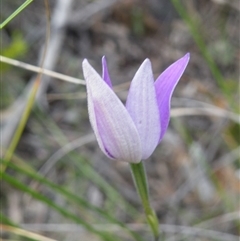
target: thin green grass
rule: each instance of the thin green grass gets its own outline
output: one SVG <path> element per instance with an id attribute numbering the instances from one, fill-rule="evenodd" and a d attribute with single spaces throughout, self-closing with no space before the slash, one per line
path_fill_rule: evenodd
<path id="1" fill-rule="evenodd" d="M 4 28 L 7 24 L 11 21 L 19 14 L 32 2 L 34 1 L 32 0 L 27 0 L 17 9 L 4 21 L 0 24 L 0 29 Z"/>
<path id="2" fill-rule="evenodd" d="M 38 200 L 43 203 L 50 207 L 51 209 L 56 211 L 62 215 L 63 216 L 73 221 L 78 224 L 82 225 L 85 229 L 101 238 L 102 240 L 107 241 L 120 240 L 115 236 L 113 239 L 112 235 L 107 232 L 105 232 L 98 230 L 75 214 L 70 212 L 71 211 L 66 210 L 66 208 L 62 207 L 43 195 L 29 187 L 15 179 L 15 178 L 7 174 L 8 173 L 1 172 L 2 179 L 12 186 L 21 191 L 28 194 L 34 198 L 34 199 Z"/>
<path id="3" fill-rule="evenodd" d="M 33 180 L 52 189 L 56 194 L 59 194 L 78 208 L 80 208 L 85 209 L 88 213 L 88 215 L 92 212 L 106 219 L 108 222 L 116 224 L 130 234 L 135 240 L 139 241 L 143 241 L 143 239 L 139 235 L 132 231 L 128 229 L 126 225 L 123 223 L 117 220 L 112 216 L 110 215 L 108 211 L 102 209 L 92 205 L 87 201 L 71 192 L 70 193 L 67 189 L 52 182 L 46 178 L 38 174 L 32 167 L 28 165 L 24 162 L 24 165 L 17 165 L 12 162 L 10 164 L 9 162 L 9 167 L 13 169 L 18 173 L 20 174 L 20 173 Z M 93 219 L 95 219 L 97 215 L 95 215 Z"/>
<path id="4" fill-rule="evenodd" d="M 7 167 L 8 163 L 11 159 L 13 155 L 21 137 L 24 129 L 25 127 L 34 103 L 35 98 L 38 88 L 39 81 L 38 83 L 37 79 L 33 86 L 28 99 L 26 106 L 22 115 L 19 123 L 13 137 L 11 142 L 7 150 L 6 149 L 5 157 L 4 157 L 7 162 L 3 165 L 2 163 L 0 166 L 0 170 L 4 172 Z"/>
<path id="5" fill-rule="evenodd" d="M 227 98 L 229 101 L 231 97 L 231 93 L 229 93 L 229 88 L 226 88 L 225 80 L 221 72 L 215 62 L 208 49 L 203 36 L 203 32 L 199 30 L 204 28 L 201 23 L 199 19 L 196 19 L 194 15 L 189 14 L 187 10 L 186 5 L 184 1 L 174 0 L 170 0 L 182 19 L 184 20 L 189 28 L 190 32 L 196 43 L 199 49 L 209 68 L 214 78 L 222 92 Z"/>
<path id="6" fill-rule="evenodd" d="M 18 225 L 12 221 L 12 220 L 7 217 L 1 212 L 0 211 L 0 216 L 1 224 L 4 224 L 9 225 L 14 227 L 18 227 Z"/>

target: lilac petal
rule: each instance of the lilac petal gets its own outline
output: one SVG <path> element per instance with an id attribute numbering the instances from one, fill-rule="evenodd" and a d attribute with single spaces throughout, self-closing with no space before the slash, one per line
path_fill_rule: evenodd
<path id="1" fill-rule="evenodd" d="M 155 86 L 157 95 L 157 100 L 160 113 L 161 127 L 161 134 L 159 139 L 159 143 L 161 141 L 167 129 L 169 123 L 170 117 L 170 103 L 172 94 L 188 63 L 190 58 L 190 54 L 188 52 L 185 56 L 175 62 L 171 65 L 159 76 L 155 82 Z"/>
<path id="2" fill-rule="evenodd" d="M 112 88 L 112 85 L 108 70 L 106 58 L 104 55 L 102 58 L 102 78 L 109 86 L 110 87 Z"/>
<path id="3" fill-rule="evenodd" d="M 159 111 L 157 101 L 156 93 L 154 85 L 154 80 L 150 61 L 147 58 L 142 64 L 136 73 L 131 83 L 131 84 L 126 104 L 126 107 L 136 126 L 141 140 L 142 148 L 142 159 L 146 159 L 152 154 L 156 147 L 158 143 L 160 134 L 160 124 Z"/>
<path id="4" fill-rule="evenodd" d="M 87 60 L 83 60 L 83 71 L 86 82 L 88 98 L 88 108 L 90 121 L 99 145 L 101 149 L 109 158 L 119 160 L 136 163 L 141 160 L 141 145 L 139 136 L 136 128 L 128 112 L 120 100 L 108 85 L 102 79 L 92 67 Z"/>

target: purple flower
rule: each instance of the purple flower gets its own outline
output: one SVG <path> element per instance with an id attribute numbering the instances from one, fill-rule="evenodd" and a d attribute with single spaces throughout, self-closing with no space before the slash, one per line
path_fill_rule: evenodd
<path id="1" fill-rule="evenodd" d="M 154 81 L 150 60 L 146 59 L 142 64 L 132 80 L 125 107 L 113 91 L 105 57 L 102 58 L 102 66 L 103 70 L 102 79 L 99 75 L 88 62 L 85 58 L 83 62 L 83 71 L 86 82 L 88 99 L 88 108 L 90 121 L 100 147 L 103 152 L 111 159 L 124 161 L 132 163 L 138 163 L 143 159 L 147 159 L 153 152 L 163 137 L 168 127 L 170 116 L 170 102 L 173 91 L 184 71 L 189 61 L 190 56 L 187 54 L 171 65 Z"/>

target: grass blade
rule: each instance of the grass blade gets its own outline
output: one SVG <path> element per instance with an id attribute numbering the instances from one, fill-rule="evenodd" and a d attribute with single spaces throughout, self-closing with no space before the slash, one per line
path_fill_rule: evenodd
<path id="1" fill-rule="evenodd" d="M 225 81 L 222 75 L 214 61 L 206 46 L 204 38 L 202 36 L 202 31 L 198 30 L 201 29 L 199 21 L 189 14 L 186 8 L 184 5 L 183 1 L 175 0 L 171 0 L 172 3 L 175 8 L 181 17 L 186 23 L 187 24 L 192 35 L 195 41 L 207 63 L 209 68 L 219 87 L 220 87 L 224 94 L 229 95 L 224 85 L 224 81 Z"/>
<path id="2" fill-rule="evenodd" d="M 113 240 L 109 234 L 108 233 L 97 230 L 92 226 L 74 214 L 68 211 L 64 208 L 58 205 L 51 200 L 47 198 L 43 195 L 30 188 L 4 172 L 1 172 L 2 179 L 4 180 L 12 186 L 16 188 L 21 191 L 30 195 L 35 199 L 40 201 L 59 213 L 63 216 L 73 221 L 78 224 L 81 224 L 85 229 L 94 234 L 100 237 L 102 240 L 107 241 L 111 241 Z M 116 240 L 116 237 L 113 239 Z"/>
<path id="3" fill-rule="evenodd" d="M 13 168 L 15 170 L 19 173 L 25 174 L 27 176 L 42 184 L 44 184 L 63 196 L 67 199 L 67 200 L 79 205 L 88 210 L 97 213 L 108 220 L 110 223 L 114 223 L 116 224 L 128 232 L 134 239 L 138 241 L 142 241 L 143 239 L 139 235 L 132 231 L 128 229 L 126 225 L 123 223 L 117 220 L 104 210 L 100 208 L 96 207 L 92 205 L 88 202 L 80 197 L 70 192 L 66 189 L 52 182 L 46 178 L 38 174 L 35 170 L 30 167 L 26 168 L 24 168 L 20 165 L 16 165 L 13 163 L 9 163 L 9 167 Z"/>
<path id="4" fill-rule="evenodd" d="M 32 2 L 34 1 L 32 0 L 26 0 L 23 4 L 8 17 L 5 21 L 0 24 L 0 29 L 2 29 L 4 27 L 14 18 L 22 11 Z"/>

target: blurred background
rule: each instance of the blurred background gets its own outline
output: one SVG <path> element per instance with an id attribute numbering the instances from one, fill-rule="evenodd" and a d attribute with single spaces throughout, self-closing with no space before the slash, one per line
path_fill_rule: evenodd
<path id="1" fill-rule="evenodd" d="M 51 70 L 67 76 L 61 77 L 40 76 L 19 62 L 16 67 L 1 60 L 1 154 L 2 158 L 1 209 L 1 240 L 59 240 L 63 241 L 132 240 L 151 240 L 151 234 L 146 225 L 144 213 L 133 183 L 128 163 L 110 161 L 99 149 L 89 123 L 84 82 L 70 83 L 66 81 L 68 76 L 76 81 L 83 79 L 81 64 L 83 59 L 87 58 L 97 71 L 101 74 L 101 58 L 104 54 L 107 58 L 110 76 L 118 96 L 125 102 L 129 85 L 136 71 L 145 58 L 151 59 L 154 74 L 156 78 L 165 68 L 189 51 L 191 55 L 190 62 L 173 95 L 170 126 L 163 140 L 149 159 L 145 161 L 149 184 L 150 199 L 161 224 L 162 240 L 175 241 L 187 240 L 206 241 L 237 241 L 240 234 L 239 196 L 240 192 L 240 184 L 239 75 L 239 61 L 240 57 L 239 40 L 239 20 L 240 2 L 236 0 L 146 0 L 51 0 L 39 1 L 35 0 L 21 12 L 1 30 L 1 55 L 6 57 Z M 3 0 L 1 4 L 1 24 L 25 1 Z M 38 91 L 34 102 L 33 90 Z"/>

